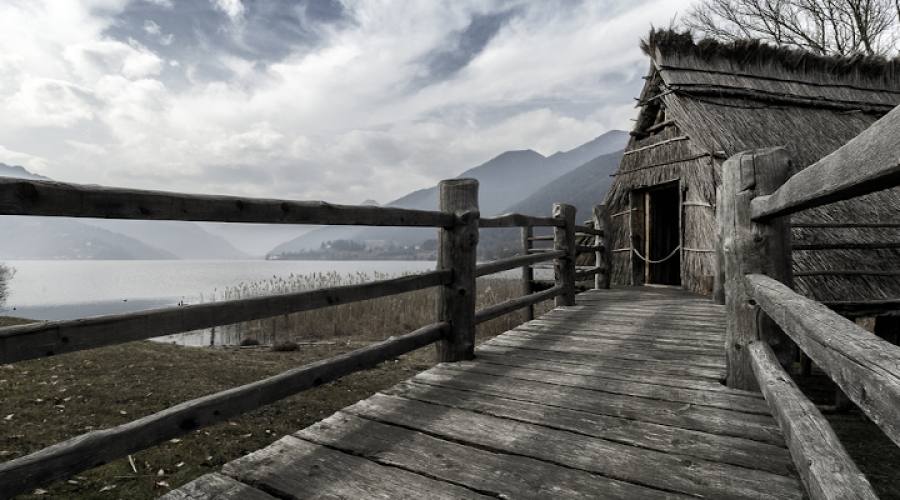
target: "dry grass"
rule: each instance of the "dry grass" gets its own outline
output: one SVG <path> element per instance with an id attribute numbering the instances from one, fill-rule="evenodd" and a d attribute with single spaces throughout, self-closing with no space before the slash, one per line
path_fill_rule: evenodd
<path id="1" fill-rule="evenodd" d="M 434 292 L 422 291 L 335 308 L 291 319 L 291 338 L 302 341 L 298 351 L 274 351 L 267 347 L 244 347 L 189 348 L 144 341 L 0 366 L 0 459 L 8 460 L 92 430 L 118 425 L 194 398 L 264 378 L 304 364 L 364 346 L 369 343 L 434 321 Z M 432 366 L 434 358 L 433 348 L 427 348 L 246 414 L 223 424 L 205 428 L 133 455 L 136 472 L 125 458 L 56 483 L 23 498 L 153 498 L 207 472 L 217 470 L 223 463 L 266 445 L 284 435 L 307 426 L 344 407 Z M 518 281 L 479 280 L 479 307 L 483 307 L 519 295 Z M 477 334 L 480 342 L 524 321 L 522 314 L 513 314 L 481 325 Z M 23 321 L 0 317 L 0 326 Z M 260 333 L 269 325 L 262 323 Z M 281 343 L 286 335 L 278 335 Z"/>

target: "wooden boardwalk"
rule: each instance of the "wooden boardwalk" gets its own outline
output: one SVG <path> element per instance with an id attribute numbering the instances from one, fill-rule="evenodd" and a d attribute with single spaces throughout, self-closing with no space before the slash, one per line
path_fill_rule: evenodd
<path id="1" fill-rule="evenodd" d="M 206 475 L 169 494 L 166 498 L 229 498 L 254 499 L 289 498 L 682 498 L 803 498 L 804 492 L 776 422 L 761 394 L 724 388 L 724 307 L 680 290 L 657 288 L 594 290 L 578 295 L 578 306 L 559 308 L 479 346 L 476 361 L 442 364 L 337 413 L 327 419 L 223 466 L 222 473 Z"/>

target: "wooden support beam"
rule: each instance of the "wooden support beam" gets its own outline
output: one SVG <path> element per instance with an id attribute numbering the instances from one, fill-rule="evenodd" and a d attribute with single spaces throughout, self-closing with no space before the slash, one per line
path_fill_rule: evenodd
<path id="1" fill-rule="evenodd" d="M 714 303 L 721 305 L 726 304 L 725 289 L 725 284 L 723 238 L 724 221 L 723 220 L 724 212 L 722 208 L 722 187 L 716 187 L 716 210 L 715 215 L 717 235 L 715 249 L 716 258 L 714 280 L 712 299 Z"/>
<path id="2" fill-rule="evenodd" d="M 332 381 L 351 373 L 370 368 L 380 363 L 435 342 L 449 332 L 448 323 L 437 323 L 400 336 L 391 338 L 332 358 L 315 362 L 262 380 L 188 401 L 128 423 L 78 436 L 35 452 L 0 464 L 0 493 L 6 498 L 30 491 L 36 487 L 109 462 L 202 427 L 227 420 L 235 416 Z"/>
<path id="3" fill-rule="evenodd" d="M 597 249 L 595 253 L 595 267 L 602 269 L 602 273 L 595 274 L 595 289 L 609 289 L 610 285 L 612 269 L 612 263 L 611 252 L 606 242 L 610 241 L 611 225 L 609 212 L 604 204 L 600 204 L 593 207 L 592 217 L 594 226 L 602 234 L 594 236 L 594 244 Z"/>
<path id="4" fill-rule="evenodd" d="M 438 269 L 452 271 L 452 281 L 442 287 L 438 304 L 438 316 L 440 321 L 447 322 L 451 324 L 451 333 L 437 344 L 437 358 L 440 363 L 473 359 L 475 338 L 476 260 L 476 252 L 479 235 L 478 230 L 479 217 L 478 208 L 478 181 L 474 179 L 454 179 L 442 181 L 439 185 L 441 211 L 448 214 L 454 214 L 458 222 L 454 227 L 442 229 L 439 234 Z"/>
<path id="5" fill-rule="evenodd" d="M 745 289 L 744 276 L 748 274 L 766 274 L 788 284 L 792 284 L 789 222 L 781 219 L 773 220 L 766 224 L 755 224 L 750 217 L 750 203 L 755 196 L 771 193 L 788 178 L 790 166 L 788 155 L 782 147 L 741 153 L 726 160 L 723 170 L 720 229 L 724 260 L 724 286 L 727 308 L 726 346 L 727 368 L 726 384 L 730 387 L 749 390 L 757 389 L 747 347 L 752 340 L 765 339 L 773 348 L 784 366 L 792 361 L 792 346 L 774 323 L 758 314 L 757 306 Z"/>
<path id="6" fill-rule="evenodd" d="M 531 294 L 533 290 L 534 271 L 531 265 L 524 265 L 521 269 L 521 287 L 523 296 Z M 534 239 L 533 227 L 528 226 L 521 228 L 521 236 L 522 250 L 525 255 L 528 255 L 529 251 L 532 247 Z M 530 321 L 534 319 L 535 315 L 534 305 L 530 305 L 526 307 L 526 321 Z"/>
<path id="7" fill-rule="evenodd" d="M 757 222 L 797 212 L 802 210 L 851 198 L 900 185 L 900 106 L 898 106 L 840 148 L 794 175 L 771 195 L 760 197 L 752 201 L 752 218 Z"/>
<path id="8" fill-rule="evenodd" d="M 456 223 L 453 215 L 438 212 L 388 207 L 337 205 L 319 201 L 297 201 L 189 194 L 70 184 L 48 181 L 0 178 L 0 215 L 58 216 L 114 219 L 167 220 L 247 223 L 353 225 L 446 227 Z"/>
<path id="9" fill-rule="evenodd" d="M 536 241 L 552 241 L 554 240 L 554 236 L 550 235 L 546 236 L 533 236 L 529 237 L 529 241 L 533 242 Z"/>
<path id="10" fill-rule="evenodd" d="M 597 235 L 602 236 L 602 231 L 593 228 L 593 227 L 585 225 L 576 225 L 574 226 L 576 233 L 588 235 L 597 236 Z"/>
<path id="11" fill-rule="evenodd" d="M 558 296 L 564 292 L 563 288 L 557 285 L 549 289 L 524 296 L 511 299 L 495 305 L 487 307 L 476 312 L 475 319 L 476 324 L 480 324 L 484 322 L 504 315 L 510 313 L 527 306 L 531 306 L 538 303 Z"/>
<path id="12" fill-rule="evenodd" d="M 768 344 L 757 340 L 748 346 L 753 369 L 759 385 L 784 435 L 794 463 L 810 497 L 814 500 L 874 499 L 878 498 L 869 482 L 856 466 L 827 421 L 813 404 L 805 396 L 782 368 Z"/>
<path id="13" fill-rule="evenodd" d="M 519 214 L 505 214 L 499 216 L 487 218 L 481 218 L 479 221 L 479 227 L 484 228 L 526 227 L 527 226 L 539 227 L 550 226 L 557 226 L 561 223 L 554 218 L 536 217 Z"/>
<path id="14" fill-rule="evenodd" d="M 476 270 L 476 277 L 479 277 L 521 267 L 528 267 L 532 264 L 552 260 L 567 255 L 562 251 L 547 251 L 528 255 L 519 255 L 477 265 Z"/>
<path id="15" fill-rule="evenodd" d="M 555 283 L 562 288 L 562 293 L 556 296 L 555 306 L 575 306 L 575 264 L 577 256 L 574 231 L 576 210 L 574 206 L 565 204 L 554 204 L 553 209 L 553 216 L 562 223 L 554 228 L 554 250 L 565 252 L 565 256 L 557 258 L 555 262 Z"/>
<path id="16" fill-rule="evenodd" d="M 452 271 L 442 270 L 361 284 L 342 286 L 294 293 L 191 305 L 73 320 L 43 322 L 0 328 L 0 363 L 10 363 L 35 358 L 145 339 L 160 336 L 294 313 L 403 293 L 451 283 Z"/>
<path id="17" fill-rule="evenodd" d="M 812 360 L 818 368 L 826 372 L 851 400 L 877 424 L 893 442 L 900 446 L 900 348 L 876 336 L 817 302 L 800 295 L 773 279 L 762 275 L 751 275 L 746 277 L 746 287 L 768 316 L 774 320 Z"/>

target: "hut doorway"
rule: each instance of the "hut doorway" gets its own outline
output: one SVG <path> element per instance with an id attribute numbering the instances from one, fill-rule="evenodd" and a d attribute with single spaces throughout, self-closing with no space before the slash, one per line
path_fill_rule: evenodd
<path id="1" fill-rule="evenodd" d="M 681 195 L 679 183 L 675 181 L 634 192 L 632 198 L 633 203 L 632 212 L 633 220 L 637 219 L 632 227 L 638 230 L 633 236 L 635 252 L 634 259 L 635 283 L 681 286 L 681 276 L 680 243 L 681 239 Z"/>

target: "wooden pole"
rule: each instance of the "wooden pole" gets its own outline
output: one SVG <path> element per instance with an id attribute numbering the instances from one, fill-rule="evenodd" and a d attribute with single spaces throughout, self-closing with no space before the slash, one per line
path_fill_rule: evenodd
<path id="1" fill-rule="evenodd" d="M 575 234 L 575 218 L 576 210 L 574 206 L 565 204 L 553 204 L 553 217 L 564 221 L 563 226 L 554 228 L 554 249 L 567 251 L 567 255 L 555 260 L 554 268 L 556 285 L 562 287 L 563 293 L 555 298 L 555 306 L 575 306 L 575 261 L 576 257 Z"/>
<path id="2" fill-rule="evenodd" d="M 440 230 L 439 237 L 438 270 L 453 270 L 453 276 L 451 282 L 441 288 L 438 305 L 440 321 L 451 323 L 450 333 L 437 344 L 437 362 L 452 362 L 473 359 L 475 338 L 476 254 L 478 239 L 478 181 L 474 179 L 453 179 L 443 181 L 439 184 L 440 198 L 440 211 L 454 215 L 458 221 L 454 226 Z"/>
<path id="3" fill-rule="evenodd" d="M 727 361 L 727 386 L 755 391 L 758 387 L 752 368 L 748 347 L 753 340 L 764 340 L 769 344 L 783 366 L 789 366 L 792 359 L 793 346 L 777 325 L 761 311 L 746 289 L 744 276 L 748 274 L 763 274 L 791 286 L 792 282 L 789 221 L 775 218 L 765 225 L 751 222 L 751 202 L 755 197 L 772 193 L 789 177 L 790 161 L 784 148 L 772 148 L 741 153 L 728 159 L 723 166 L 720 227 L 721 239 L 724 261 L 724 286 L 727 308 L 726 351 Z"/>
<path id="4" fill-rule="evenodd" d="M 717 236 L 715 248 L 716 252 L 716 259 L 712 302 L 722 305 L 726 304 L 724 283 L 725 281 L 724 266 L 723 236 L 722 232 L 724 224 L 722 221 L 723 214 L 722 201 L 722 187 L 716 188 L 716 209 L 715 216 L 717 227 Z"/>
<path id="5" fill-rule="evenodd" d="M 608 243 L 611 239 L 609 234 L 612 228 L 609 218 L 609 212 L 604 204 L 594 205 L 593 212 L 593 218 L 594 228 L 604 233 L 601 235 L 596 235 L 594 239 L 594 245 L 598 247 L 595 256 L 595 267 L 603 271 L 595 275 L 595 289 L 610 289 L 610 284 L 612 267 L 611 256 L 611 250 Z"/>
<path id="6" fill-rule="evenodd" d="M 532 285 L 534 278 L 534 271 L 530 264 L 522 267 L 522 296 L 532 294 Z M 534 234 L 533 226 L 526 226 L 521 228 L 522 250 L 522 255 L 528 255 L 532 247 L 532 238 Z M 530 321 L 534 319 L 534 305 L 532 304 L 525 308 L 526 317 L 526 321 Z"/>

